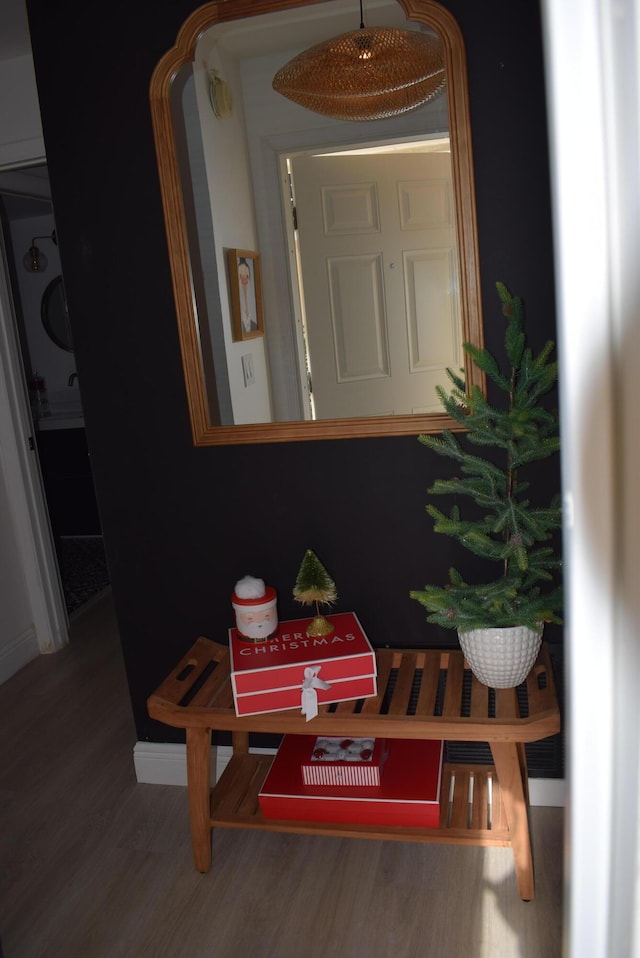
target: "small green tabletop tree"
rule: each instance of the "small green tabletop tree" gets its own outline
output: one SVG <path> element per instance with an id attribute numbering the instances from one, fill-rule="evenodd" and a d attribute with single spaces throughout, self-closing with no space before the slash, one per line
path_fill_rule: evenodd
<path id="1" fill-rule="evenodd" d="M 512 295 L 503 283 L 496 284 L 506 321 L 505 348 L 509 366 L 504 372 L 490 352 L 467 343 L 463 346 L 475 364 L 507 397 L 503 408 L 492 407 L 476 385 L 467 393 L 463 379 L 448 370 L 453 387 L 448 395 L 441 386 L 436 390 L 448 415 L 465 428 L 468 443 L 499 451 L 489 458 L 466 451 L 451 431 L 444 430 L 440 436 L 422 435 L 418 439 L 431 450 L 458 461 L 461 474 L 451 479 L 437 479 L 428 491 L 433 495 L 454 495 L 474 502 L 478 508 L 473 518 L 464 518 L 458 504 L 453 506 L 448 516 L 431 504 L 425 508 L 434 521 L 434 531 L 455 537 L 468 551 L 501 565 L 501 576 L 487 583 L 469 584 L 455 568 L 450 568 L 448 585 L 428 585 L 409 594 L 428 610 L 427 621 L 461 631 L 480 628 L 524 625 L 536 629 L 544 622 L 559 622 L 563 593 L 556 576 L 562 562 L 550 542 L 561 527 L 560 495 L 554 495 L 549 504 L 534 504 L 525 472 L 529 464 L 548 458 L 559 451 L 558 417 L 539 402 L 557 381 L 557 363 L 550 359 L 555 344 L 549 340 L 537 356 L 526 345 L 521 298 Z"/>
<path id="2" fill-rule="evenodd" d="M 335 584 L 325 568 L 312 550 L 307 550 L 300 566 L 293 591 L 294 599 L 304 605 L 311 605 L 315 604 L 316 614 L 306 630 L 308 636 L 317 636 L 330 634 L 334 630 L 333 626 L 319 610 L 321 604 L 331 605 L 337 600 L 337 592 Z"/>

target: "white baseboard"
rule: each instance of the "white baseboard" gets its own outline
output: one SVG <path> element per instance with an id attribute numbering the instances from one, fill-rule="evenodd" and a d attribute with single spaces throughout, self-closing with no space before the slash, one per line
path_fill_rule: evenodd
<path id="1" fill-rule="evenodd" d="M 134 748 L 134 764 L 138 783 L 185 786 L 187 782 L 186 771 L 186 745 L 174 744 L 137 742 Z M 211 769 L 212 781 L 215 767 L 216 749 L 212 749 L 212 758 Z"/>
<path id="2" fill-rule="evenodd" d="M 31 627 L 10 641 L 0 649 L 0 684 L 5 682 L 21 669 L 25 665 L 40 654 L 35 628 Z"/>
<path id="3" fill-rule="evenodd" d="M 151 743 L 137 742 L 134 748 L 134 764 L 138 783 L 186 786 L 186 746 L 179 744 Z M 532 806 L 541 806 L 562 807 L 565 802 L 565 780 L 533 778 L 529 780 L 530 802 Z M 232 755 L 231 746 L 219 746 L 211 749 L 211 782 L 218 780 Z M 256 748 L 251 752 L 262 754 L 275 754 L 276 750 Z"/>
<path id="4" fill-rule="evenodd" d="M 529 778 L 530 806 L 564 807 L 566 803 L 566 783 L 564 779 L 555 779 Z"/>

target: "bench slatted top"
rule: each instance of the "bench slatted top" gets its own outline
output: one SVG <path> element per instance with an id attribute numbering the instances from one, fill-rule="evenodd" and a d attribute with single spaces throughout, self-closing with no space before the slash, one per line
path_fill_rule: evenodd
<path id="1" fill-rule="evenodd" d="M 543 643 L 538 658 L 525 683 L 517 689 L 488 689 L 472 675 L 461 651 L 426 649 L 377 649 L 378 693 L 375 697 L 319 706 L 319 714 L 308 723 L 299 709 L 238 717 L 235 712 L 230 676 L 229 648 L 201 636 L 147 701 L 150 717 L 174 727 L 284 734 L 375 736 L 416 739 L 428 738 L 445 740 L 534 742 L 560 732 L 560 716 L 548 644 Z"/>

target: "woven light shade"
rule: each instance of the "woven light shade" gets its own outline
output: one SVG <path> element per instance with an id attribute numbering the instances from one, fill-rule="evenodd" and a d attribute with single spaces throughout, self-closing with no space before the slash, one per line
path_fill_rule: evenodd
<path id="1" fill-rule="evenodd" d="M 444 52 L 438 37 L 390 27 L 361 28 L 318 44 L 298 55 L 277 72 L 272 83 L 274 90 L 311 111 L 342 120 L 372 120 L 395 116 L 421 106 L 443 90 L 445 83 Z"/>

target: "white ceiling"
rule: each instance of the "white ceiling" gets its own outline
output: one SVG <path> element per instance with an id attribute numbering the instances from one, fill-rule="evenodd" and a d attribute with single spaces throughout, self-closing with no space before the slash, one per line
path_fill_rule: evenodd
<path id="1" fill-rule="evenodd" d="M 24 0 L 2 0 L 0 7 L 0 59 L 6 59 L 29 55 L 31 50 L 27 16 Z"/>
<path id="2" fill-rule="evenodd" d="M 10 219 L 22 219 L 45 214 L 51 211 L 50 192 L 46 165 L 27 170 L 4 172 L 0 173 L 0 190 L 5 211 Z M 0 0 L 0 59 L 11 59 L 31 55 L 31 48 L 26 10 L 24 0 Z"/>

